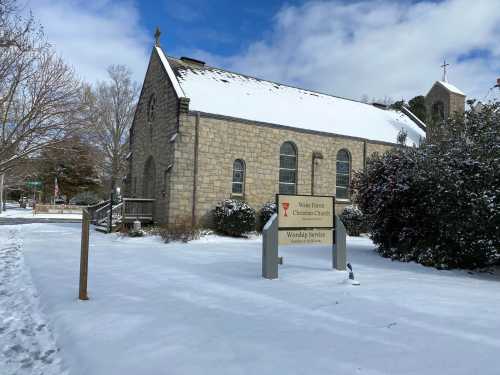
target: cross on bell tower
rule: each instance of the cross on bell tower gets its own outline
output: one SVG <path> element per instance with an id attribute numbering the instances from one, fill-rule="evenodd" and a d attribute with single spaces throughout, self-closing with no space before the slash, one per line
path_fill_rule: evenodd
<path id="1" fill-rule="evenodd" d="M 154 35 L 155 39 L 155 46 L 159 47 L 160 45 L 160 40 L 161 32 L 159 28 L 160 27 L 157 27 Z"/>
<path id="2" fill-rule="evenodd" d="M 446 63 L 446 58 L 444 58 L 444 62 L 442 66 L 441 64 L 441 68 L 443 68 L 443 76 L 442 81 L 447 82 L 447 67 L 451 64 Z"/>

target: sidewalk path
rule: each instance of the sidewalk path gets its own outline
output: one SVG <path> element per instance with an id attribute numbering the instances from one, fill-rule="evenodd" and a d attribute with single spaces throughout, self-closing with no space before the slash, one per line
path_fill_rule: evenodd
<path id="1" fill-rule="evenodd" d="M 39 218 L 35 217 L 31 218 L 22 218 L 4 217 L 0 217 L 0 225 L 15 225 L 22 224 L 45 223 L 81 223 L 81 219 L 77 219 L 49 218 Z"/>
<path id="2" fill-rule="evenodd" d="M 33 374 L 54 375 L 67 374 L 62 368 L 57 346 L 44 318 L 40 312 L 38 295 L 33 285 L 30 274 L 25 267 L 24 259 L 21 249 L 22 243 L 17 239 L 18 229 L 14 228 L 8 231 L 8 235 L 0 238 L 0 371 L 2 375 L 18 375 Z"/>

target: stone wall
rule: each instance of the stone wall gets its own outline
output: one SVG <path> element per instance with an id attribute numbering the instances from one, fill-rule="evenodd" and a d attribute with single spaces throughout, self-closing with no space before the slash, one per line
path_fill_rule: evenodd
<path id="1" fill-rule="evenodd" d="M 195 140 L 197 118 L 195 113 L 181 115 L 179 134 L 175 143 L 175 160 L 172 176 L 170 212 L 170 222 L 185 220 L 191 216 L 193 204 L 193 189 L 196 185 L 195 214 L 200 224 L 205 225 L 210 223 L 210 213 L 218 201 L 232 197 L 232 167 L 235 159 L 243 159 L 246 165 L 245 191 L 243 199 L 257 210 L 266 202 L 274 200 L 279 188 L 279 150 L 283 142 L 290 141 L 297 145 L 298 159 L 297 194 L 311 194 L 312 155 L 315 151 L 323 154 L 323 160 L 316 160 L 314 190 L 315 195 L 335 195 L 336 153 L 343 148 L 350 152 L 352 161 L 352 170 L 363 169 L 364 141 L 359 139 L 315 133 L 206 115 L 200 115 L 198 127 L 198 145 L 197 149 L 198 169 L 196 179 L 194 168 L 196 155 Z M 387 144 L 367 141 L 367 157 L 374 152 L 381 153 L 394 146 Z M 337 201 L 338 214 L 348 202 Z"/>
<path id="2" fill-rule="evenodd" d="M 169 182 L 170 174 L 167 170 L 169 166 L 174 164 L 174 142 L 169 141 L 178 129 L 178 110 L 179 106 L 178 99 L 155 49 L 153 49 L 132 127 L 131 146 L 132 155 L 129 159 L 129 174 L 127 178 L 127 195 L 144 198 L 147 194 L 144 190 L 144 171 L 146 162 L 151 156 L 154 161 L 155 171 L 154 181 L 146 181 L 154 186 L 155 210 L 155 220 L 163 224 L 167 221 L 169 198 Z M 154 120 L 148 122 L 148 106 L 152 94 L 156 95 L 156 106 Z"/>

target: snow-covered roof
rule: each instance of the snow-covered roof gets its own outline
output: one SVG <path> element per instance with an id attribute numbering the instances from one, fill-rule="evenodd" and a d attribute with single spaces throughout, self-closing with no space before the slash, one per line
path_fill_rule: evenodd
<path id="1" fill-rule="evenodd" d="M 419 144 L 421 138 L 425 138 L 425 132 L 406 115 L 398 111 L 380 109 L 368 104 L 284 85 L 198 64 L 187 63 L 181 60 L 168 57 L 169 62 L 186 97 L 190 98 L 190 110 L 303 129 L 363 138 L 378 141 L 396 143 L 398 134 L 402 128 L 407 132 L 407 145 Z"/>
<path id="2" fill-rule="evenodd" d="M 177 96 L 180 98 L 185 96 L 185 95 L 177 80 L 173 71 L 171 67 L 168 62 L 167 58 L 160 47 L 156 46 L 155 47 L 155 48 L 162 63 L 172 84 Z"/>
<path id="3" fill-rule="evenodd" d="M 446 81 L 437 81 L 437 83 L 438 83 L 445 87 L 448 91 L 461 95 L 466 96 L 464 93 L 455 86 Z"/>

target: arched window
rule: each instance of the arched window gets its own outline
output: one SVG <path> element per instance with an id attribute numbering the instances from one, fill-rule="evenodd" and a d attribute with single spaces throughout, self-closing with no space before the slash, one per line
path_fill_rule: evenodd
<path id="1" fill-rule="evenodd" d="M 435 121 L 440 121 L 444 120 L 445 117 L 444 112 L 444 105 L 442 101 L 438 101 L 434 103 L 432 107 L 432 119 Z"/>
<path id="2" fill-rule="evenodd" d="M 235 194 L 241 195 L 244 193 L 245 175 L 245 165 L 244 161 L 240 159 L 236 159 L 233 164 L 233 170 L 232 189 L 232 193 Z"/>
<path id="3" fill-rule="evenodd" d="M 150 99 L 149 97 L 148 107 L 147 118 L 149 122 L 153 122 L 155 119 L 156 113 L 156 98 L 155 94 L 151 94 Z"/>
<path id="4" fill-rule="evenodd" d="M 337 153 L 336 168 L 336 199 L 349 199 L 350 170 L 351 168 L 350 154 L 347 150 L 343 149 Z"/>
<path id="5" fill-rule="evenodd" d="M 294 144 L 290 142 L 286 142 L 281 145 L 280 151 L 280 157 L 279 180 L 279 194 L 296 194 L 297 174 L 297 150 Z"/>

